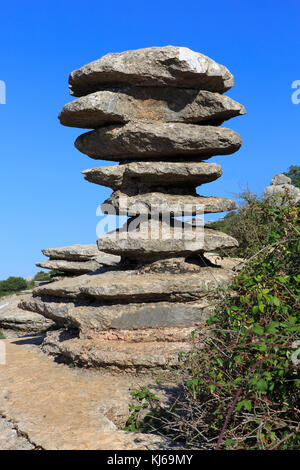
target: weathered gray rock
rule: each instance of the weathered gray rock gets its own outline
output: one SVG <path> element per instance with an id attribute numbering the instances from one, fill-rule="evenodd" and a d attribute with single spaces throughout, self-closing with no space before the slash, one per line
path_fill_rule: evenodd
<path id="1" fill-rule="evenodd" d="M 116 266 L 120 261 L 120 257 L 112 255 L 99 251 L 96 245 L 90 244 L 92 245 L 75 245 L 56 248 L 51 248 L 42 250 L 43 254 L 51 259 L 45 261 L 36 263 L 36 266 L 43 268 L 43 269 L 58 270 L 63 273 L 78 275 L 87 273 L 98 269 L 105 266 Z"/>
<path id="2" fill-rule="evenodd" d="M 237 240 L 227 234 L 214 230 L 208 229 L 201 227 L 193 227 L 189 224 L 183 224 L 177 220 L 173 220 L 172 224 L 152 219 L 148 221 L 135 219 L 130 222 L 125 224 L 118 232 L 110 232 L 103 235 L 98 239 L 97 243 L 99 248 L 113 254 L 121 254 L 128 258 L 139 259 L 146 259 L 156 256 L 170 256 L 185 257 L 200 252 L 213 250 L 220 248 L 239 246 Z"/>
<path id="3" fill-rule="evenodd" d="M 19 308 L 19 302 L 28 300 L 31 297 L 30 294 L 23 294 L 21 295 L 14 295 L 3 298 L 0 303 L 0 329 L 13 331 L 17 335 L 29 333 L 41 333 L 46 331 L 55 324 L 51 321 L 44 318 L 39 314 Z"/>
<path id="4" fill-rule="evenodd" d="M 267 199 L 274 199 L 275 203 L 279 206 L 284 202 L 282 197 L 279 196 L 281 195 L 285 195 L 285 194 L 291 198 L 291 202 L 296 203 L 300 201 L 300 189 L 292 185 L 288 185 L 287 184 L 283 185 L 278 185 L 268 186 L 264 191 L 264 197 Z"/>
<path id="5" fill-rule="evenodd" d="M 38 297 L 32 297 L 22 302 L 22 306 L 28 310 L 39 313 L 45 317 L 54 321 L 62 327 L 79 329 L 80 333 L 84 333 L 86 337 L 100 331 L 118 329 L 128 330 L 141 328 L 184 327 L 188 327 L 198 325 L 205 322 L 209 315 L 213 310 L 213 299 L 205 299 L 194 302 L 178 302 L 132 303 L 108 305 L 94 304 L 90 305 L 78 304 L 71 302 L 61 302 L 52 300 L 48 298 L 42 300 Z"/>
<path id="6" fill-rule="evenodd" d="M 142 342 L 131 342 L 119 340 L 88 339 L 80 339 L 75 338 L 65 339 L 64 331 L 58 330 L 47 334 L 42 346 L 43 351 L 50 355 L 58 356 L 68 362 L 72 362 L 76 365 L 91 368 L 111 367 L 127 371 L 140 369 L 159 368 L 169 366 L 178 366 L 180 353 L 190 351 L 193 347 L 193 343 L 190 336 L 189 341 L 182 341 L 168 342 L 164 341 Z M 147 443 L 153 450 L 153 443 Z"/>
<path id="7" fill-rule="evenodd" d="M 245 260 L 241 258 L 223 257 L 215 253 L 208 252 L 204 253 L 203 252 L 203 257 L 207 260 L 212 264 L 218 266 L 219 266 L 225 269 L 229 269 L 237 271 L 241 269 Z"/>
<path id="8" fill-rule="evenodd" d="M 40 267 L 44 269 L 54 270 L 58 270 L 62 272 L 77 274 L 83 274 L 94 271 L 98 269 L 104 265 L 96 260 L 93 260 L 81 262 L 74 261 L 60 260 L 47 260 L 45 261 L 36 263 L 36 266 Z"/>
<path id="9" fill-rule="evenodd" d="M 34 450 L 35 448 L 27 438 L 19 434 L 16 429 L 16 426 L 3 417 L 1 415 L 0 420 L 0 451 L 6 450 L 10 451 L 23 450 L 21 451 L 28 450 Z"/>
<path id="10" fill-rule="evenodd" d="M 170 181 L 175 185 L 192 185 L 196 186 L 218 179 L 222 174 L 221 166 L 215 163 L 197 162 L 132 162 L 130 163 L 89 169 L 82 172 L 87 181 L 97 184 L 110 187 L 115 190 L 119 189 L 123 186 L 156 186 L 170 186 Z"/>
<path id="11" fill-rule="evenodd" d="M 204 55 L 183 47 L 168 46 L 164 47 L 153 47 L 119 53 L 111 53 L 72 72 L 69 77 L 70 93 L 75 96 L 82 96 L 99 90 L 103 87 L 124 84 L 131 84 L 137 86 L 167 86 L 203 89 L 223 93 L 233 86 L 234 80 L 232 75 L 227 68 L 221 65 Z"/>
<path id="12" fill-rule="evenodd" d="M 138 214 L 142 215 L 151 213 L 154 216 L 159 213 L 163 213 L 170 214 L 174 216 L 179 216 L 183 215 L 187 216 L 205 213 L 211 213 L 222 212 L 236 209 L 237 207 L 234 201 L 224 198 L 219 197 L 193 196 L 151 192 L 151 193 L 139 194 L 135 196 L 128 196 L 120 191 L 116 191 L 101 205 L 101 209 L 105 213 L 134 216 Z"/>
<path id="13" fill-rule="evenodd" d="M 116 123 L 125 123 L 131 121 L 151 121 L 197 123 L 215 123 L 219 125 L 230 118 L 246 113 L 245 108 L 230 98 L 219 94 L 203 90 L 167 88 L 143 88 L 131 88 L 104 90 L 82 97 L 65 105 L 58 117 L 62 125 L 81 128 L 95 128 Z"/>
<path id="14" fill-rule="evenodd" d="M 283 174 L 276 174 L 272 179 L 270 184 L 273 185 L 280 185 L 289 184 L 290 186 L 292 179 L 287 176 Z"/>
<path id="15" fill-rule="evenodd" d="M 82 261 L 87 261 L 95 257 L 95 256 L 99 256 L 99 251 L 95 244 L 85 245 L 76 244 L 74 245 L 55 248 L 51 248 L 43 249 L 41 252 L 52 260 L 58 259 L 57 260 Z"/>
<path id="16" fill-rule="evenodd" d="M 99 128 L 79 136 L 75 142 L 76 148 L 92 158 L 97 159 L 116 161 L 161 159 L 163 157 L 175 159 L 194 156 L 195 160 L 203 160 L 215 155 L 224 155 L 234 153 L 240 148 L 242 141 L 240 135 L 230 129 L 211 126 L 200 126 L 192 124 L 145 122 L 130 122 L 124 125 L 113 125 Z"/>
<path id="17" fill-rule="evenodd" d="M 274 176 L 271 182 L 270 186 L 266 187 L 264 191 L 264 195 L 265 199 L 273 199 L 274 204 L 278 206 L 288 203 L 285 199 L 284 201 L 285 195 L 289 197 L 291 202 L 295 204 L 300 201 L 300 188 L 297 187 L 291 184 L 291 179 L 283 174 L 279 174 Z"/>
<path id="18" fill-rule="evenodd" d="M 166 274 L 140 274 L 136 271 L 132 270 L 100 272 L 96 272 L 43 285 L 34 289 L 34 295 L 39 296 L 46 295 L 55 297 L 80 299 L 81 298 L 92 298 L 106 300 L 116 300 L 120 301 L 125 300 L 135 301 L 146 300 L 150 301 L 163 300 L 197 299 L 202 297 L 207 293 L 225 286 L 229 282 L 233 275 L 232 271 L 219 268 L 217 270 L 213 268 L 204 268 L 196 274 L 174 274 L 170 275 Z"/>

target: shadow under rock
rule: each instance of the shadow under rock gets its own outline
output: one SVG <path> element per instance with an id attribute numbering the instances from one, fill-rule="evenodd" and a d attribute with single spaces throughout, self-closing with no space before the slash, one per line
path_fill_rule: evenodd
<path id="1" fill-rule="evenodd" d="M 41 345 L 46 335 L 47 334 L 43 334 L 37 333 L 38 334 L 27 335 L 22 337 L 22 338 L 12 342 L 12 344 L 19 345 Z"/>

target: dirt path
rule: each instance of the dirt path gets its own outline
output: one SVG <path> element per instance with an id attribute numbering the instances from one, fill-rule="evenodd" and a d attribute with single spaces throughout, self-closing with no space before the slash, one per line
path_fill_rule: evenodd
<path id="1" fill-rule="evenodd" d="M 133 377 L 95 373 L 84 370 L 71 369 L 64 365 L 56 363 L 50 358 L 30 347 L 30 343 L 34 344 L 35 339 L 15 339 L 0 340 L 6 347 L 6 364 L 0 366 L 0 414 L 7 419 L 0 430 L 0 447 L 5 448 L 5 433 L 14 432 L 10 425 L 3 430 L 8 420 L 27 440 L 27 444 L 40 448 L 53 450 L 74 449 L 112 449 L 116 450 L 127 449 L 155 449 L 168 447 L 168 442 L 156 436 L 127 433 L 119 430 L 116 424 L 121 427 L 128 412 L 128 404 L 130 400 L 130 388 L 138 386 L 138 379 Z M 13 439 L 11 433 L 7 440 Z"/>

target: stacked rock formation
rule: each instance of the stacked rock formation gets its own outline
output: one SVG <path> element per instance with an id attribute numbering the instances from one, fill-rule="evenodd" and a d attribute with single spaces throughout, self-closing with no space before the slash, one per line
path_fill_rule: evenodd
<path id="1" fill-rule="evenodd" d="M 42 252 L 45 256 L 49 257 L 49 260 L 36 263 L 36 266 L 46 269 L 58 271 L 62 277 L 72 276 L 76 276 L 88 273 L 104 267 L 113 266 L 119 263 L 121 257 L 101 252 L 98 250 L 96 245 L 92 244 L 88 245 L 82 245 L 76 244 L 76 245 L 54 248 L 43 249 Z"/>
<path id="2" fill-rule="evenodd" d="M 222 173 L 220 164 L 203 162 L 215 155 L 227 155 L 235 152 L 241 147 L 241 137 L 230 129 L 218 126 L 228 119 L 245 113 L 243 106 L 222 94 L 233 86 L 233 77 L 227 68 L 202 55 L 186 48 L 167 46 L 110 54 L 71 73 L 70 78 L 71 94 L 79 98 L 65 106 L 58 117 L 63 125 L 94 129 L 78 137 L 75 143 L 76 148 L 93 159 L 119 162 L 119 165 L 92 168 L 83 172 L 85 179 L 93 183 L 110 187 L 115 191 L 102 206 L 103 213 L 129 216 L 129 221 L 120 229 L 103 235 L 98 241 L 98 248 L 104 252 L 122 257 L 118 267 L 105 268 L 73 279 L 67 279 L 39 287 L 26 307 L 55 321 L 60 330 L 47 336 L 44 342 L 44 350 L 79 364 L 89 366 L 110 366 L 124 369 L 162 366 L 166 364 L 177 365 L 179 352 L 190 350 L 192 329 L 204 322 L 212 310 L 215 300 L 233 276 L 233 272 L 209 261 L 203 254 L 221 247 L 237 246 L 237 241 L 226 234 L 190 222 L 184 223 L 176 217 L 227 211 L 237 208 L 233 201 L 219 197 L 204 197 L 196 193 L 197 186 L 216 180 Z"/>

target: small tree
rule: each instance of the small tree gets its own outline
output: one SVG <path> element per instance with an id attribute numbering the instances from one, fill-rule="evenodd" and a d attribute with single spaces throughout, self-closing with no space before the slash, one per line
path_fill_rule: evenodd
<path id="1" fill-rule="evenodd" d="M 14 277 L 12 276 L 5 280 L 0 282 L 0 292 L 2 295 L 5 294 L 12 292 L 17 292 L 19 291 L 27 288 L 27 284 L 25 279 L 21 277 Z"/>
<path id="2" fill-rule="evenodd" d="M 287 172 L 284 172 L 285 175 L 291 178 L 291 183 L 295 186 L 299 188 L 300 188 L 300 166 L 298 165 L 294 165 L 290 166 Z"/>

